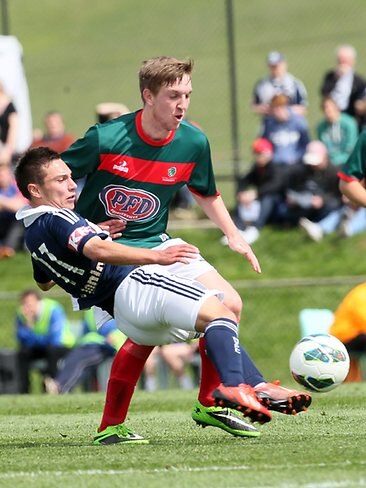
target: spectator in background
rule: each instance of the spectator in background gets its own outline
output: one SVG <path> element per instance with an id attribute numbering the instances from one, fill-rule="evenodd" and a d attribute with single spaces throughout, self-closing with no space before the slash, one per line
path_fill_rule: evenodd
<path id="1" fill-rule="evenodd" d="M 364 78 L 355 72 L 355 67 L 357 55 L 355 48 L 350 45 L 339 45 L 336 50 L 336 67 L 326 73 L 322 81 L 320 91 L 322 97 L 329 96 L 334 100 L 341 111 L 346 113 L 358 120 L 355 103 L 361 96 L 366 86 L 366 82 Z"/>
<path id="2" fill-rule="evenodd" d="M 24 227 L 20 222 L 16 220 L 15 215 L 18 210 L 28 202 L 21 194 L 17 187 L 11 166 L 11 163 L 0 160 L 0 259 L 10 257 L 14 255 L 16 251 L 23 248 Z"/>
<path id="3" fill-rule="evenodd" d="M 17 135 L 18 133 L 18 115 L 15 107 L 9 96 L 7 95 L 1 82 L 0 83 L 0 162 L 5 163 L 12 163 L 16 156 L 15 152 Z"/>
<path id="4" fill-rule="evenodd" d="M 324 114 L 324 118 L 317 126 L 317 136 L 320 141 L 324 143 L 327 149 L 330 162 L 336 166 L 342 165 L 348 158 L 357 140 L 358 134 L 358 128 L 355 119 L 349 115 L 341 112 L 336 103 L 331 97 L 325 97 L 322 102 L 322 109 Z"/>
<path id="5" fill-rule="evenodd" d="M 286 205 L 282 214 L 283 220 L 289 224 L 293 225 L 297 225 L 300 219 L 304 217 L 314 222 L 318 222 L 325 217 L 332 211 L 340 208 L 342 204 L 338 183 L 337 169 L 329 163 L 329 159 L 325 145 L 319 141 L 312 141 L 308 145 L 302 162 L 288 169 L 286 174 L 285 191 Z"/>
<path id="6" fill-rule="evenodd" d="M 356 116 L 358 123 L 359 132 L 366 128 L 366 86 L 365 88 L 356 99 L 355 102 L 355 108 Z"/>
<path id="7" fill-rule="evenodd" d="M 51 394 L 68 393 L 83 380 L 93 373 L 93 368 L 101 364 L 108 358 L 113 358 L 115 354 L 124 342 L 126 338 L 122 332 L 115 326 L 115 320 L 111 320 L 103 325 L 97 330 L 93 312 L 90 310 L 83 312 L 82 327 L 82 333 L 75 346 L 64 358 L 63 363 L 58 373 L 55 378 L 49 377 L 45 377 L 45 387 L 47 392 Z"/>
<path id="8" fill-rule="evenodd" d="M 343 203 L 341 207 L 332 211 L 324 218 L 318 222 L 314 222 L 306 218 L 301 218 L 299 222 L 300 225 L 312 241 L 318 242 L 322 240 L 324 236 L 332 233 L 337 232 L 340 237 L 349 237 L 366 231 L 366 209 L 353 204 L 347 197 L 343 196 L 342 199 Z"/>
<path id="9" fill-rule="evenodd" d="M 97 123 L 102 123 L 129 113 L 131 112 L 129 108 L 125 105 L 121 103 L 109 102 L 98 103 L 95 110 L 96 112 Z"/>
<path id="10" fill-rule="evenodd" d="M 190 390 L 194 388 L 194 383 L 192 377 L 187 370 L 187 366 L 193 362 L 195 352 L 198 352 L 198 344 L 196 340 L 192 342 L 167 344 L 162 346 L 155 347 L 152 353 L 146 361 L 144 369 L 144 389 L 150 392 L 156 391 L 158 388 L 157 373 L 157 367 L 159 358 L 171 369 L 177 379 L 179 387 L 184 390 Z"/>
<path id="11" fill-rule="evenodd" d="M 306 146 L 310 140 L 307 120 L 304 116 L 296 114 L 289 105 L 288 96 L 281 94 L 273 97 L 270 103 L 270 110 L 268 115 L 263 121 L 260 131 L 260 137 L 267 139 L 273 144 L 273 163 L 287 165 L 287 166 L 295 164 L 301 161 L 304 154 Z"/>
<path id="12" fill-rule="evenodd" d="M 273 156 L 273 146 L 269 140 L 262 138 L 257 138 L 252 145 L 252 149 L 254 161 L 248 172 L 239 180 L 238 184 L 237 203 L 235 215 L 235 222 L 246 241 L 251 244 L 259 238 L 260 231 L 264 225 L 271 221 L 275 220 L 278 207 L 283 199 L 283 184 L 284 168 L 280 165 L 274 164 L 272 160 Z M 224 235 L 221 241 L 223 245 L 227 245 L 227 239 Z"/>
<path id="13" fill-rule="evenodd" d="M 76 139 L 73 135 L 67 132 L 65 126 L 63 117 L 61 113 L 57 111 L 51 111 L 45 114 L 44 121 L 45 131 L 42 135 L 42 132 L 35 132 L 36 136 L 32 143 L 32 147 L 46 146 L 57 152 L 62 152 L 68 148 Z"/>
<path id="14" fill-rule="evenodd" d="M 40 294 L 34 290 L 25 290 L 20 297 L 20 306 L 16 314 L 15 324 L 16 326 L 16 336 L 19 348 L 18 351 L 18 363 L 20 382 L 20 393 L 29 393 L 30 381 L 29 376 L 33 361 L 40 359 L 45 359 L 47 364 L 46 368 L 45 375 L 55 379 L 58 371 L 58 362 L 69 350 L 74 344 L 74 338 L 70 330 L 66 315 L 64 309 L 57 301 L 46 298 L 41 298 Z"/>
<path id="15" fill-rule="evenodd" d="M 268 54 L 267 59 L 267 64 L 270 75 L 258 81 L 255 85 L 252 100 L 252 110 L 257 114 L 265 116 L 271 114 L 271 101 L 275 95 L 283 94 L 287 96 L 288 102 L 294 113 L 304 116 L 307 111 L 307 92 L 303 83 L 288 72 L 287 62 L 285 57 L 281 52 L 273 51 Z"/>

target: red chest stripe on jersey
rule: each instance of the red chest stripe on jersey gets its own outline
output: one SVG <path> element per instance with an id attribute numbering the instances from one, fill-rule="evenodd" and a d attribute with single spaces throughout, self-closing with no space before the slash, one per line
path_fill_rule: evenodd
<path id="1" fill-rule="evenodd" d="M 97 170 L 104 170 L 114 174 L 123 179 L 162 185 L 173 185 L 179 182 L 188 182 L 195 166 L 194 162 L 183 163 L 171 162 L 165 162 L 146 160 L 124 155 L 108 154 L 102 154 L 100 157 L 100 164 Z"/>

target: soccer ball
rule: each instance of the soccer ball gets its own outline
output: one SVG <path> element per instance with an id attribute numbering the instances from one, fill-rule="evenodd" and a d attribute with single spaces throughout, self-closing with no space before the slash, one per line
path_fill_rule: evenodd
<path id="1" fill-rule="evenodd" d="M 345 379 L 349 370 L 350 362 L 348 353 L 343 343 L 333 336 L 329 334 L 314 334 L 302 338 L 295 346 L 290 356 L 290 370 L 294 379 L 306 388 L 313 391 L 320 392 L 330 391 L 342 383 Z"/>

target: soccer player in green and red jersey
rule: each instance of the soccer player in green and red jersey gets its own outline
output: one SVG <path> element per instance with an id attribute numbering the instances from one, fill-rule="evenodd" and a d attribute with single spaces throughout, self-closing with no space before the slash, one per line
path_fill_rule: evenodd
<path id="1" fill-rule="evenodd" d="M 164 247 L 176 242 L 166 232 L 170 202 L 177 191 L 186 183 L 200 207 L 227 237 L 229 247 L 247 258 L 255 272 L 260 272 L 260 265 L 250 246 L 241 237 L 216 187 L 211 160 L 210 146 L 206 136 L 201 130 L 185 120 L 192 92 L 191 76 L 193 65 L 191 60 L 183 61 L 167 57 L 151 58 L 143 63 L 139 72 L 140 91 L 143 103 L 143 109 L 91 127 L 84 136 L 73 144 L 62 156 L 71 169 L 74 178 L 88 177 L 77 204 L 78 213 L 93 221 L 103 221 L 107 215 L 126 222 L 120 242 L 143 247 Z M 139 345 L 128 339 L 114 359 L 109 382 L 104 412 L 96 443 L 124 442 L 113 428 L 124 421 L 133 392 L 146 360 L 152 350 L 151 346 Z M 201 338 L 200 349 L 202 364 L 202 372 L 199 396 L 192 413 L 193 418 L 198 424 L 216 426 L 234 435 L 247 436 L 250 428 L 234 410 L 215 407 L 211 393 L 219 383 L 217 372 L 207 357 L 204 343 Z M 224 293 L 224 302 L 239 320 L 242 306 L 241 298 L 234 288 L 200 255 L 189 264 L 168 266 L 169 271 L 180 276 L 195 279 L 210 288 L 220 289 Z M 246 357 L 245 378 L 250 385 L 257 388 L 257 395 L 268 407 L 287 413 L 301 411 L 308 402 L 308 395 L 302 395 L 300 401 L 295 400 L 300 396 L 271 383 L 260 384 L 260 374 L 250 359 Z M 103 320 L 97 313 L 97 324 Z"/>
<path id="2" fill-rule="evenodd" d="M 358 206 L 366 207 L 366 191 L 365 187 L 366 171 L 366 130 L 362 131 L 354 148 L 348 159 L 338 174 L 340 178 L 340 189 L 342 193 Z"/>

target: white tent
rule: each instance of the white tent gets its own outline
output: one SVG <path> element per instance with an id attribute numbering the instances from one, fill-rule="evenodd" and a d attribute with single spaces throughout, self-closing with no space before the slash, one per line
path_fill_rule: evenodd
<path id="1" fill-rule="evenodd" d="M 16 147 L 16 151 L 20 153 L 26 150 L 30 145 L 32 141 L 32 121 L 28 87 L 23 66 L 23 48 L 15 36 L 6 36 L 0 35 L 0 80 L 9 96 L 11 97 L 19 115 L 19 130 Z"/>

